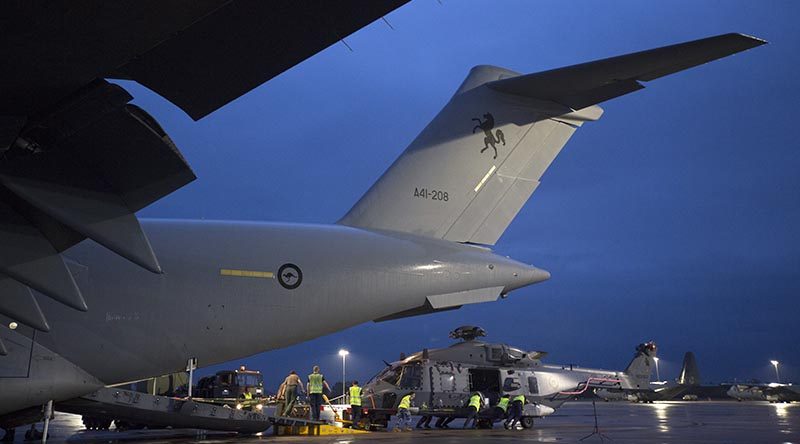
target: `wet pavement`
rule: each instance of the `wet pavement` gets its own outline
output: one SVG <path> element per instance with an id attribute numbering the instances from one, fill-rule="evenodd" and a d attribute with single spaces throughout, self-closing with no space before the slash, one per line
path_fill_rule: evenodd
<path id="1" fill-rule="evenodd" d="M 800 404 L 771 404 L 764 402 L 663 402 L 651 404 L 609 403 L 597 403 L 599 429 L 605 437 L 616 443 L 800 443 Z M 555 415 L 537 420 L 534 429 L 515 431 L 504 430 L 498 426 L 493 430 L 462 430 L 458 428 L 447 430 L 415 430 L 411 432 L 378 432 L 367 434 L 309 437 L 272 437 L 269 430 L 262 436 L 242 436 L 213 432 L 202 435 L 193 430 L 93 431 L 84 430 L 79 416 L 58 413 L 51 427 L 50 442 L 159 442 L 168 443 L 191 442 L 213 443 L 294 442 L 311 442 L 343 444 L 372 442 L 399 443 L 424 442 L 448 443 L 481 442 L 537 442 L 582 443 L 601 442 L 599 435 L 590 436 L 583 441 L 578 441 L 594 431 L 594 417 L 591 402 L 566 403 Z M 24 429 L 18 429 L 16 442 L 23 442 Z M 460 427 L 461 420 L 451 424 Z"/>

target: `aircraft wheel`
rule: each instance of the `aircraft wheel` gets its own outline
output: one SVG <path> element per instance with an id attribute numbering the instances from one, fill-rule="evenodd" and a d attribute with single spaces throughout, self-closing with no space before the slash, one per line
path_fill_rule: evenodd
<path id="1" fill-rule="evenodd" d="M 38 431 L 39 430 L 31 430 L 29 429 L 25 434 L 25 438 L 24 436 L 25 441 L 38 441 L 42 439 L 43 435 L 43 433 Z M 49 438 L 49 433 L 48 436 Z"/>
<path id="2" fill-rule="evenodd" d="M 534 427 L 534 418 L 529 416 L 525 416 L 521 418 L 520 422 L 523 428 L 526 429 L 530 429 Z"/>
<path id="3" fill-rule="evenodd" d="M 479 419 L 476 424 L 476 427 L 480 429 L 491 429 L 492 427 L 492 422 L 488 420 L 483 419 Z"/>

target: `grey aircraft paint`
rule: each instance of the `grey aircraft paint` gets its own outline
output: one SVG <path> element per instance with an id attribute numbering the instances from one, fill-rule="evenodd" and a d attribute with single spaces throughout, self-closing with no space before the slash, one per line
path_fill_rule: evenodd
<path id="1" fill-rule="evenodd" d="M 0 415 L 88 393 L 101 386 L 157 376 L 181 370 L 194 357 L 204 366 L 283 347 L 365 322 L 454 309 L 466 304 L 493 301 L 517 288 L 550 278 L 548 272 L 496 254 L 486 246 L 494 244 L 538 185 L 542 175 L 577 127 L 600 118 L 598 103 L 643 88 L 641 83 L 760 45 L 765 41 L 738 34 L 725 35 L 529 75 L 494 67 L 476 66 L 442 111 L 375 184 L 336 225 L 303 225 L 224 222 L 136 221 L 135 211 L 195 178 L 184 159 L 158 123 L 139 108 L 127 104 L 131 97 L 122 89 L 97 80 L 68 101 L 68 106 L 27 129 L 23 119 L 3 120 L 6 157 L 17 163 L 0 164 L 0 242 L 0 282 L 5 292 L 0 300 L 0 391 L 3 395 Z M 112 129 L 101 134 L 133 153 L 147 146 L 147 162 L 120 169 L 120 160 L 107 151 L 94 125 Z M 93 149 L 79 153 L 96 161 L 95 168 L 59 169 L 70 153 L 87 145 Z M 141 146 L 123 137 L 128 128 L 136 133 Z"/>

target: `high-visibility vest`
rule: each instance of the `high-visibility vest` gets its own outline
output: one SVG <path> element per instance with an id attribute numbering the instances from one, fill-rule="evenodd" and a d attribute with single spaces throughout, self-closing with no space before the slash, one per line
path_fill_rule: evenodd
<path id="1" fill-rule="evenodd" d="M 352 386 L 349 388 L 350 400 L 350 404 L 353 405 L 357 406 L 361 406 L 361 398 L 362 388 L 358 386 Z"/>
<path id="2" fill-rule="evenodd" d="M 253 398 L 253 395 L 249 392 L 245 392 L 243 396 L 244 396 L 245 399 L 249 399 L 248 400 Z"/>
<path id="3" fill-rule="evenodd" d="M 308 376 L 309 384 L 309 394 L 319 394 L 323 393 L 323 384 L 324 376 L 319 373 L 313 373 Z"/>
<path id="4" fill-rule="evenodd" d="M 471 407 L 475 407 L 477 411 L 478 410 L 480 409 L 481 399 L 480 395 L 475 394 L 471 397 L 469 401 L 469 406 Z"/>
<path id="5" fill-rule="evenodd" d="M 524 395 L 519 395 L 515 397 L 514 397 L 512 402 L 520 402 L 524 405 L 526 403 L 526 399 Z"/>
<path id="6" fill-rule="evenodd" d="M 401 400 L 398 406 L 398 409 L 408 409 L 410 408 L 411 400 L 411 394 L 404 396 Z"/>
<path id="7" fill-rule="evenodd" d="M 507 408 L 510 401 L 510 397 L 502 397 L 499 401 L 497 405 L 497 407 L 501 408 L 504 412 L 507 411 Z"/>

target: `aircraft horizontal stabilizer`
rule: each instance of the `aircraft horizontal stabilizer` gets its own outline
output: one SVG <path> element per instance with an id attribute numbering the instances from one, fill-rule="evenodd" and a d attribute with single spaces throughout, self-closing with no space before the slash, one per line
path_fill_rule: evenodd
<path id="1" fill-rule="evenodd" d="M 650 81 L 683 70 L 765 44 L 764 40 L 741 34 L 732 33 L 654 49 L 526 75 L 494 81 L 487 84 L 490 88 L 501 92 L 551 101 L 577 110 L 644 88 L 638 81 Z"/>
<path id="2" fill-rule="evenodd" d="M 6 315 L 10 318 L 41 331 L 47 332 L 51 329 L 37 301 L 29 288 L 12 279 L 0 277 L 0 310 L 0 314 Z"/>

